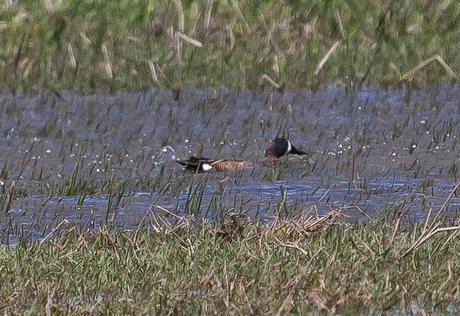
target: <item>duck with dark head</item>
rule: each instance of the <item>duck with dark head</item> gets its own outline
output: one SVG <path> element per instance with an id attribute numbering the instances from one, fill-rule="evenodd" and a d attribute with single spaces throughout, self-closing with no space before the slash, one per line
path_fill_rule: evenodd
<path id="1" fill-rule="evenodd" d="M 307 153 L 297 149 L 291 142 L 291 141 L 283 137 L 277 137 L 271 141 L 265 152 L 265 159 L 252 161 L 242 160 L 220 159 L 215 160 L 203 157 L 198 157 L 192 156 L 187 159 L 181 160 L 175 160 L 175 162 L 185 166 L 186 169 L 196 172 L 222 171 L 231 170 L 240 170 L 262 166 L 272 166 L 282 157 L 289 154 L 304 155 Z"/>
<path id="2" fill-rule="evenodd" d="M 271 141 L 269 145 L 265 151 L 265 156 L 268 158 L 274 158 L 278 159 L 282 157 L 283 156 L 290 154 L 301 155 L 306 155 L 306 152 L 298 150 L 291 142 L 291 141 L 286 138 L 282 137 L 277 137 Z"/>

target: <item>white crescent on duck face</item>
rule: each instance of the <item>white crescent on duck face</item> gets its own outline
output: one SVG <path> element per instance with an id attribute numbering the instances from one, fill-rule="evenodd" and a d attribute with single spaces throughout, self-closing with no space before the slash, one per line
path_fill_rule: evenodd
<path id="1" fill-rule="evenodd" d="M 291 142 L 288 140 L 287 141 L 288 145 L 287 150 L 285 154 L 285 155 L 291 152 L 292 146 Z"/>
<path id="2" fill-rule="evenodd" d="M 272 140 L 269 145 L 265 151 L 265 156 L 268 157 L 275 158 L 277 159 L 288 154 L 304 155 L 306 153 L 301 151 L 297 150 L 290 140 L 287 139 L 282 137 L 280 139 L 279 137 Z"/>

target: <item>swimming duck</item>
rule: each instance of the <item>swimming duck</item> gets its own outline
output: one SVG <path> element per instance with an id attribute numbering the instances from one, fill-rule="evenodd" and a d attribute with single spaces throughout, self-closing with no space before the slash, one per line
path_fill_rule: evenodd
<path id="1" fill-rule="evenodd" d="M 278 159 L 282 157 L 283 156 L 290 154 L 300 155 L 304 155 L 307 153 L 306 152 L 298 150 L 291 142 L 291 141 L 283 137 L 278 137 L 271 141 L 269 145 L 265 151 L 265 155 L 266 157 L 270 157 Z"/>
<path id="2" fill-rule="evenodd" d="M 187 170 L 191 170 L 195 172 L 221 171 L 232 170 L 241 170 L 261 166 L 272 166 L 283 156 L 290 154 L 301 155 L 305 155 L 306 152 L 298 150 L 291 142 L 291 141 L 283 137 L 278 137 L 271 141 L 265 152 L 265 159 L 253 161 L 241 160 L 219 159 L 215 160 L 203 157 L 198 157 L 192 156 L 184 160 L 175 160 L 175 162 L 185 166 Z"/>

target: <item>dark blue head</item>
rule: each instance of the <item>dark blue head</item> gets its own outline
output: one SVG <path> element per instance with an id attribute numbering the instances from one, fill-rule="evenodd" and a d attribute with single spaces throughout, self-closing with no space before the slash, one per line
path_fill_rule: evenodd
<path id="1" fill-rule="evenodd" d="M 270 158 L 279 158 L 288 154 L 304 155 L 307 153 L 297 149 L 289 140 L 283 137 L 278 137 L 271 141 L 271 142 L 268 147 L 265 151 L 265 156 Z"/>

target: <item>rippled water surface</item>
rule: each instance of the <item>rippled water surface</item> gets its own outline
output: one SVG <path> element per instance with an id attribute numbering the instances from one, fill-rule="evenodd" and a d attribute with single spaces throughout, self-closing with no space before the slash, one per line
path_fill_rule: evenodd
<path id="1" fill-rule="evenodd" d="M 0 95 L 0 144 L 1 242 L 14 244 L 20 237 L 41 240 L 64 228 L 69 229 L 75 225 L 90 230 L 106 224 L 122 230 L 153 229 L 156 214 L 214 219 L 233 211 L 244 212 L 249 216 L 269 220 L 277 216 L 293 216 L 312 210 L 322 214 L 340 206 L 351 221 L 381 216 L 396 216 L 402 213 L 412 220 L 423 220 L 431 209 L 433 213 L 443 208 L 451 219 L 456 219 L 460 201 L 453 189 L 458 181 L 459 150 L 456 145 L 460 136 L 459 119 L 460 87 L 444 85 L 421 90 L 408 89 L 388 90 L 368 88 L 355 91 L 333 86 L 317 92 L 256 93 L 223 89 L 180 91 L 154 90 L 130 94 L 80 96 L 69 92 L 56 93 L 46 92 L 36 95 Z M 193 154 L 217 158 L 261 159 L 265 146 L 277 133 L 287 135 L 297 147 L 308 152 L 308 156 L 283 159 L 277 167 L 213 174 L 194 174 L 183 171 L 173 160 Z"/>

